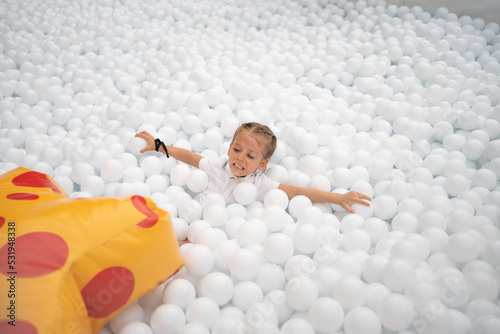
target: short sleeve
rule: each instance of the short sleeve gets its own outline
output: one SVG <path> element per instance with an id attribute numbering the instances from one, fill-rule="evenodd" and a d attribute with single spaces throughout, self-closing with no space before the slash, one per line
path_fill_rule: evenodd
<path id="1" fill-rule="evenodd" d="M 264 198 L 268 191 L 279 188 L 280 183 L 276 181 L 268 176 L 262 173 L 260 173 L 257 177 L 255 181 L 255 184 L 258 190 L 258 194 L 257 199 L 258 201 L 262 202 Z"/>

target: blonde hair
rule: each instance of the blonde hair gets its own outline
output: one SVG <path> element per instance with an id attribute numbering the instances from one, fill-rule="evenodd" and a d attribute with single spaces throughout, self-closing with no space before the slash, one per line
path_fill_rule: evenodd
<path id="1" fill-rule="evenodd" d="M 265 125 L 259 123 L 253 122 L 244 123 L 237 128 L 232 139 L 231 144 L 232 146 L 237 135 L 243 131 L 247 131 L 258 136 L 258 141 L 261 147 L 263 145 L 262 152 L 264 159 L 269 159 L 275 151 L 277 145 L 277 141 L 276 137 L 270 128 Z"/>

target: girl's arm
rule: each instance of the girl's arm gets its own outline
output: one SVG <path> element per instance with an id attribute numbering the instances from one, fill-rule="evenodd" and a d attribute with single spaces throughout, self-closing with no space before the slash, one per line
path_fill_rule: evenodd
<path id="1" fill-rule="evenodd" d="M 168 151 L 169 157 L 170 155 L 178 160 L 197 168 L 199 167 L 199 162 L 203 157 L 191 151 L 184 149 L 176 147 L 170 146 L 166 146 Z M 146 146 L 139 152 L 143 153 L 149 151 L 155 151 L 155 138 L 150 134 L 146 131 L 142 131 L 134 136 L 144 139 L 146 142 Z M 160 145 L 159 152 L 166 153 Z"/>
<path id="2" fill-rule="evenodd" d="M 339 205 L 346 209 L 350 213 L 354 213 L 354 211 L 351 207 L 352 204 L 361 204 L 366 206 L 370 206 L 370 197 L 354 191 L 349 192 L 344 194 L 332 193 L 314 189 L 304 188 L 293 186 L 281 184 L 278 188 L 285 192 L 290 199 L 296 196 L 301 195 L 308 197 L 313 203 L 322 202 L 326 202 Z"/>

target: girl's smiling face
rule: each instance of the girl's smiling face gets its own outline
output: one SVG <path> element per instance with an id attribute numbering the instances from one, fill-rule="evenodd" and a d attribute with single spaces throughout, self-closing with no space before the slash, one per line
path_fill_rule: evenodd
<path id="1" fill-rule="evenodd" d="M 238 177 L 244 177 L 256 171 L 257 169 L 263 171 L 268 163 L 269 159 L 264 159 L 259 141 L 248 131 L 241 131 L 234 140 L 228 151 L 228 162 L 232 174 Z"/>

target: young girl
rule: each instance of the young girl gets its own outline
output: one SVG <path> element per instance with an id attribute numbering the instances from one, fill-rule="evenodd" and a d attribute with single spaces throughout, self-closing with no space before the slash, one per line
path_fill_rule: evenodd
<path id="1" fill-rule="evenodd" d="M 209 184 L 204 193 L 216 192 L 222 195 L 228 204 L 235 201 L 232 195 L 233 188 L 240 182 L 245 181 L 253 183 L 258 190 L 257 200 L 262 201 L 265 195 L 269 190 L 277 188 L 285 192 L 290 199 L 298 195 L 306 196 L 313 202 L 327 202 L 339 205 L 350 213 L 355 213 L 350 205 L 358 203 L 369 207 L 371 199 L 367 196 L 353 191 L 342 194 L 332 193 L 314 189 L 304 188 L 289 185 L 281 184 L 262 173 L 265 169 L 277 145 L 276 137 L 268 127 L 258 123 L 251 122 L 242 124 L 236 130 L 228 151 L 228 157 L 212 158 L 203 157 L 189 150 L 168 146 L 145 131 L 135 134 L 146 141 L 146 145 L 140 152 L 155 150 L 164 153 L 190 165 L 205 171 L 209 177 Z"/>

